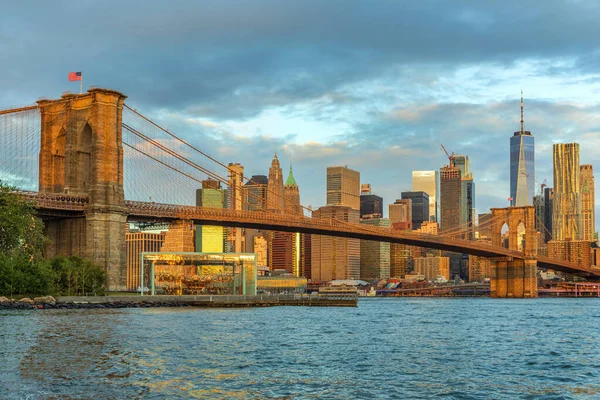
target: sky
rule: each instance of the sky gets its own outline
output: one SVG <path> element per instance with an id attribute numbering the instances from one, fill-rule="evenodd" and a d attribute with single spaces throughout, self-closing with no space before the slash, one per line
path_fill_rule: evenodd
<path id="1" fill-rule="evenodd" d="M 77 2 L 56 0 L 52 2 L 6 2 L 0 15 L 0 108 L 31 104 L 40 97 L 57 98 L 64 90 L 79 91 L 79 85 L 66 80 L 69 71 L 82 71 L 84 89 L 91 85 L 115 89 L 129 96 L 126 103 L 225 163 L 238 162 L 245 166 L 245 175 L 266 174 L 276 150 L 286 177 L 291 163 L 304 205 L 318 207 L 325 204 L 326 166 L 345 165 L 360 172 L 362 183 L 371 183 L 373 192 L 390 204 L 411 186 L 411 170 L 434 170 L 448 162 L 440 146 L 469 157 L 476 184 L 476 211 L 509 205 L 509 137 L 519 129 L 520 90 L 525 95 L 525 126 L 536 138 L 536 182 L 552 184 L 552 143 L 577 141 L 581 146 L 581 161 L 600 169 L 600 22 L 600 2 L 581 0 L 509 0 L 465 1 L 325 0 L 282 1 L 278 0 L 126 1 Z"/>

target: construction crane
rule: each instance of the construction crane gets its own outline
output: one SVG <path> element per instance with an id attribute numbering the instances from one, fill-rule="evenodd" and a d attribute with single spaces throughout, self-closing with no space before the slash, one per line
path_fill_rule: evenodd
<path id="1" fill-rule="evenodd" d="M 533 180 L 536 181 L 534 182 L 540 185 L 540 195 L 544 195 L 544 187 L 546 187 L 547 186 L 546 181 L 547 183 L 547 179 L 543 179 L 545 180 L 540 184 L 537 180 Z M 527 176 L 525 177 L 529 177 L 531 176 L 524 172 L 521 172 L 521 174 Z"/>
<path id="2" fill-rule="evenodd" d="M 447 150 L 446 149 L 442 143 L 441 146 L 441 147 L 447 156 L 449 160 L 449 166 L 454 166 L 455 153 L 453 151 L 452 154 L 449 154 Z"/>

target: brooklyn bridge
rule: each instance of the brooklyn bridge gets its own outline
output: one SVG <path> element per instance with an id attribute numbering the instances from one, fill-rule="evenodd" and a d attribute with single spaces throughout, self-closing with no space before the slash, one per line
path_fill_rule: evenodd
<path id="1" fill-rule="evenodd" d="M 242 190 L 243 179 L 227 179 L 234 173 L 228 166 L 153 121 L 125 103 L 126 96 L 114 90 L 93 88 L 82 94 L 65 94 L 58 100 L 38 100 L 37 104 L 0 111 L 0 143 L 2 150 L 0 161 L 0 179 L 15 186 L 20 194 L 33 202 L 45 224 L 45 230 L 50 240 L 46 248 L 47 255 L 76 255 L 90 258 L 107 268 L 109 290 L 125 290 L 126 275 L 125 236 L 128 222 L 167 223 L 173 231 L 188 223 L 316 234 L 379 241 L 431 248 L 490 258 L 492 263 L 491 293 L 493 297 L 537 297 L 537 268 L 551 269 L 588 277 L 600 277 L 600 269 L 584 266 L 538 254 L 534 207 L 493 208 L 488 223 L 492 233 L 492 245 L 465 239 L 463 229 L 448 230 L 439 235 L 393 230 L 387 228 L 312 217 L 309 212 L 302 215 L 285 215 L 275 212 L 219 208 L 196 207 L 191 199 L 203 178 L 218 180 L 234 192 Z M 503 240 L 502 230 L 505 224 L 508 228 L 508 240 Z M 524 235 L 518 233 L 520 227 L 524 227 Z"/>

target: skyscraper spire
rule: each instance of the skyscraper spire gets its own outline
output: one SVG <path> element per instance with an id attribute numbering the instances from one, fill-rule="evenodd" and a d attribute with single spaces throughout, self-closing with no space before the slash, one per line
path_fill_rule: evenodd
<path id="1" fill-rule="evenodd" d="M 523 96 L 523 92 L 521 89 L 521 101 L 520 105 L 521 109 L 520 129 L 520 133 L 523 134 L 524 132 L 524 103 Z"/>

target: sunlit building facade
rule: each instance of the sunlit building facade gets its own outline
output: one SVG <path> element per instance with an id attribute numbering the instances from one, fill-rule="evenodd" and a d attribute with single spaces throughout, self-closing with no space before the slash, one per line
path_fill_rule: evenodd
<path id="1" fill-rule="evenodd" d="M 225 228 L 220 226 L 200 225 L 196 225 L 195 242 L 195 250 L 199 252 L 215 252 L 220 253 L 224 252 L 226 245 L 226 240 L 227 236 Z M 196 206 L 208 208 L 224 208 L 226 205 L 226 199 L 225 190 L 222 189 L 219 181 L 209 179 L 202 181 L 202 189 L 196 190 Z"/>
<path id="2" fill-rule="evenodd" d="M 418 257 L 414 259 L 414 272 L 425 276 L 425 280 L 430 281 L 434 280 L 439 276 L 443 277 L 447 280 L 451 279 L 450 278 L 450 265 L 448 257 Z"/>
<path id="3" fill-rule="evenodd" d="M 523 206 L 532 205 L 532 201 L 535 194 L 535 140 L 531 132 L 524 130 L 523 111 L 523 98 L 521 95 L 521 113 L 520 130 L 514 133 L 510 140 L 510 198 L 512 198 L 511 205 L 516 206 Z"/>
<path id="4" fill-rule="evenodd" d="M 337 166 L 335 167 L 328 167 L 326 181 L 327 189 L 327 206 L 345 206 L 356 210 L 360 210 L 360 196 L 361 192 L 360 181 L 360 172 L 341 166 Z"/>
<path id="5" fill-rule="evenodd" d="M 244 199 L 244 167 L 238 163 L 228 163 L 228 182 L 227 205 L 229 209 L 238 210 L 244 210 L 243 197 Z M 241 253 L 245 246 L 245 240 L 243 230 L 242 228 L 227 228 L 227 233 L 228 251 L 230 252 Z"/>
<path id="6" fill-rule="evenodd" d="M 595 241 L 594 235 L 595 231 L 595 198 L 593 167 L 591 164 L 585 164 L 580 166 L 580 180 L 582 203 L 583 234 L 583 240 L 590 241 Z"/>
<path id="7" fill-rule="evenodd" d="M 415 192 L 422 191 L 428 194 L 429 198 L 429 216 L 431 220 L 438 221 L 439 195 L 438 187 L 439 185 L 439 176 L 438 171 L 412 171 L 412 191 Z"/>
<path id="8" fill-rule="evenodd" d="M 312 280 L 323 281 L 328 281 L 338 279 L 358 279 L 360 276 L 360 239 L 318 235 L 312 235 L 311 252 L 312 257 L 311 264 L 311 274 Z M 313 218 L 335 219 L 347 222 L 355 223 L 359 223 L 359 210 L 344 206 L 326 206 L 313 211 Z"/>
<path id="9" fill-rule="evenodd" d="M 360 240 L 360 279 L 367 281 L 386 279 L 390 277 L 390 243 L 366 240 Z M 390 220 L 387 218 L 371 218 L 361 220 L 360 223 L 362 224 L 387 227 L 390 227 Z"/>
<path id="10" fill-rule="evenodd" d="M 583 236 L 582 200 L 581 196 L 579 147 L 579 143 L 568 143 L 564 144 L 553 144 L 553 151 L 554 192 L 553 207 L 553 221 L 552 223 L 554 240 L 582 240 Z"/>
<path id="11" fill-rule="evenodd" d="M 453 230 L 457 230 L 461 228 L 462 212 L 462 180 L 460 168 L 452 165 L 448 165 L 440 169 L 440 226 L 442 233 Z"/>

